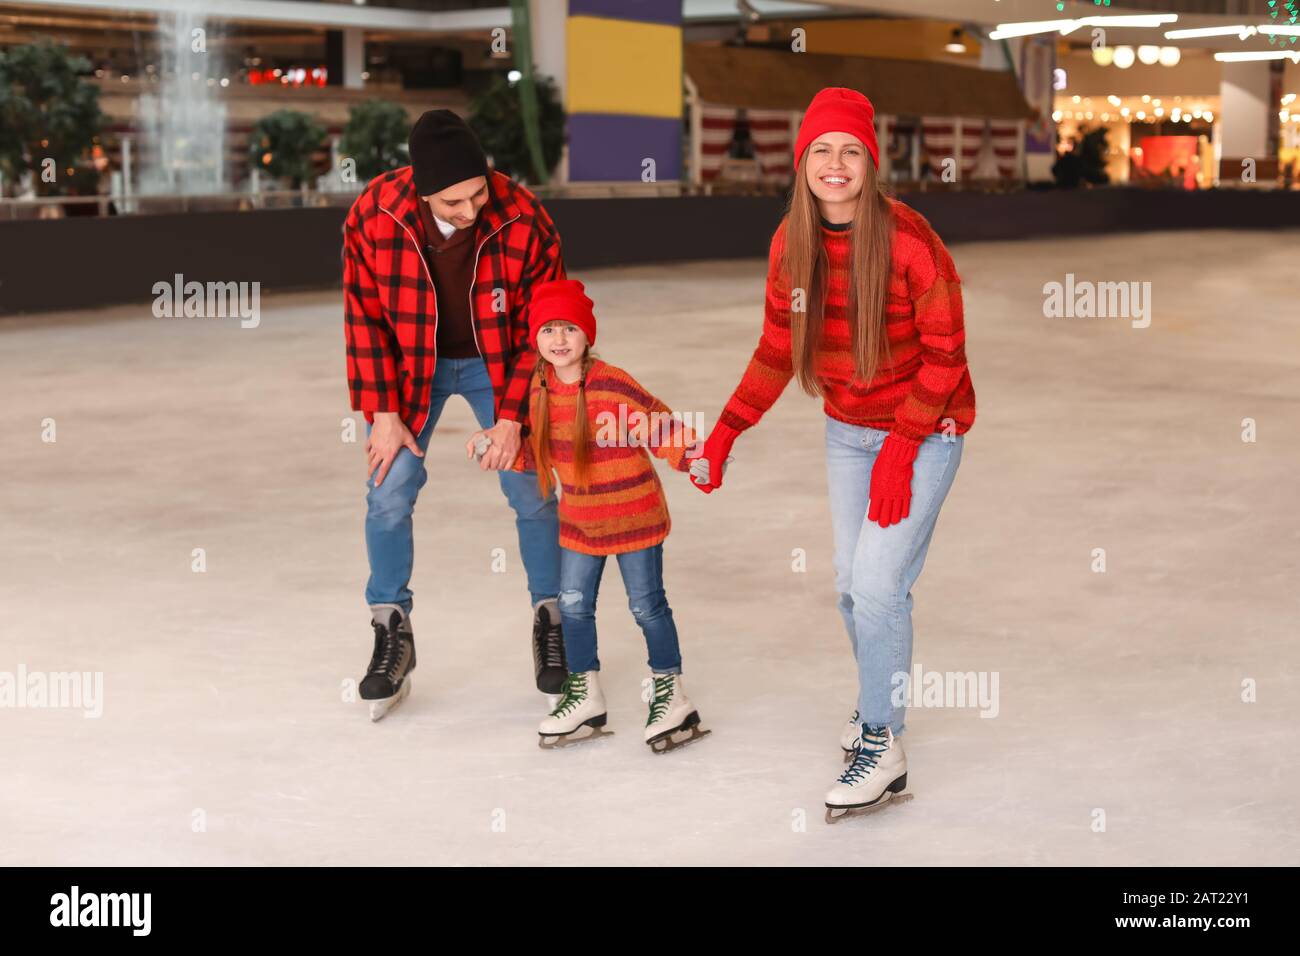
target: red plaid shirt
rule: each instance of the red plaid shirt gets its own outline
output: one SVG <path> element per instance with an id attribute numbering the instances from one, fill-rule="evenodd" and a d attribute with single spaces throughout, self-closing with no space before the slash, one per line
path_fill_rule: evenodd
<path id="1" fill-rule="evenodd" d="M 418 435 L 426 422 L 436 361 L 437 302 L 432 277 L 421 251 L 417 198 L 409 165 L 376 178 L 353 204 L 343 226 L 343 277 L 347 374 L 352 408 L 363 412 L 370 423 L 375 412 L 396 411 L 413 434 Z M 565 277 L 558 231 L 536 197 L 501 173 L 489 172 L 489 197 L 479 214 L 471 300 L 476 341 L 493 385 L 497 418 L 526 422 L 529 381 L 537 353 L 528 340 L 528 306 L 530 291 L 535 282 Z"/>

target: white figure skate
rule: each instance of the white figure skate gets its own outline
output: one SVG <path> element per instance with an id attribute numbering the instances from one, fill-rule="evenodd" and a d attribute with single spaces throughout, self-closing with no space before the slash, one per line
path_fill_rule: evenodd
<path id="1" fill-rule="evenodd" d="M 852 761 L 826 796 L 826 823 L 832 824 L 851 817 L 866 815 L 892 803 L 907 802 L 913 795 L 904 792 L 907 782 L 906 758 L 901 744 L 894 737 L 888 727 L 863 726 L 862 734 L 856 743 Z"/>
<path id="2" fill-rule="evenodd" d="M 698 712 L 685 694 L 681 675 L 667 674 L 653 674 L 654 691 L 649 704 L 649 714 L 645 729 L 645 741 L 655 754 L 662 754 L 694 742 L 712 732 L 700 728 L 700 718 Z"/>
<path id="3" fill-rule="evenodd" d="M 605 701 L 599 685 L 598 670 L 581 673 L 571 673 L 565 683 L 560 704 L 539 724 L 539 746 L 543 749 L 553 749 L 586 742 L 604 736 L 611 736 L 612 732 L 605 730 L 607 715 Z"/>

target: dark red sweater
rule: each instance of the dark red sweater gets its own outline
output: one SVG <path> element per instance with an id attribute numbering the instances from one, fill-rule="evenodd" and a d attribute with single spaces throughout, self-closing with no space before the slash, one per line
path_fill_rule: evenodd
<path id="1" fill-rule="evenodd" d="M 423 253 L 430 267 L 437 298 L 437 314 L 436 349 L 439 356 L 449 358 L 472 358 L 480 354 L 475 340 L 470 298 L 478 233 L 478 221 L 470 228 L 458 229 L 445 239 L 439 229 L 427 201 L 419 198 L 417 205 L 423 236 Z"/>

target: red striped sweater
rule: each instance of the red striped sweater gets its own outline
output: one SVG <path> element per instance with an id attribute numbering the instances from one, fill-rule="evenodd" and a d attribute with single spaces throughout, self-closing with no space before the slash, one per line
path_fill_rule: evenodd
<path id="1" fill-rule="evenodd" d="M 560 546 L 591 555 L 609 555 L 634 551 L 657 545 L 667 538 L 671 525 L 662 484 L 646 450 L 667 461 L 674 470 L 689 471 L 688 449 L 696 442 L 696 434 L 624 370 L 595 359 L 588 374 L 585 391 L 591 440 L 591 482 L 585 490 L 574 486 L 573 435 L 579 383 L 560 383 L 548 362 L 544 367 L 549 395 L 550 455 L 562 489 L 559 505 Z M 515 465 L 533 467 L 531 453 Z M 535 396 L 541 386 L 534 381 L 531 394 Z"/>
<path id="2" fill-rule="evenodd" d="M 849 280 L 850 232 L 822 228 L 822 239 L 829 265 L 822 342 L 815 358 L 815 372 L 822 389 L 825 415 L 846 423 L 886 430 L 915 441 L 943 428 L 949 419 L 956 434 L 966 433 L 975 419 L 975 397 L 964 350 L 965 336 L 960 281 L 949 252 L 921 214 L 900 202 L 891 201 L 894 224 L 886 321 L 892 364 L 887 359 L 869 384 L 855 379 L 847 310 Z M 794 374 L 791 355 L 790 296 L 780 266 L 785 230 L 784 221 L 771 242 L 764 323 L 761 338 L 741 381 L 719 417 L 720 426 L 739 432 L 753 426 L 780 396 Z"/>

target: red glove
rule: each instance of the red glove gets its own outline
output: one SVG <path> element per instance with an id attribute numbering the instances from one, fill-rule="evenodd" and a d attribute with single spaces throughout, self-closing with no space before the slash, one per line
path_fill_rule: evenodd
<path id="1" fill-rule="evenodd" d="M 898 523 L 909 516 L 913 465 L 920 442 L 890 433 L 884 441 L 872 470 L 869 491 L 869 509 L 868 520 L 878 522 L 882 528 Z"/>
<path id="2" fill-rule="evenodd" d="M 723 467 L 735 440 L 741 433 L 718 422 L 712 430 L 699 457 L 708 461 L 710 482 L 706 484 L 691 483 L 706 495 L 721 487 L 723 476 Z"/>

